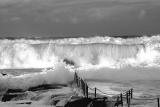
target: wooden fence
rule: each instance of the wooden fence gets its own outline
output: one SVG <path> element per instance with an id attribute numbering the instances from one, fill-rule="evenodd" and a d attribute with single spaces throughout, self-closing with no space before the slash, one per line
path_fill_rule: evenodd
<path id="1" fill-rule="evenodd" d="M 112 94 L 108 94 L 102 91 L 96 87 L 94 88 L 90 88 L 84 80 L 80 77 L 79 77 L 77 73 L 75 71 L 74 80 L 75 84 L 76 82 L 77 87 L 81 89 L 84 96 L 85 97 L 87 97 L 88 99 L 89 95 L 88 89 L 89 91 L 89 89 L 93 91 L 94 91 L 94 98 L 98 98 L 97 90 L 98 91 L 101 93 L 106 95 L 107 96 Z M 133 98 L 133 89 L 131 89 L 123 93 L 117 94 L 119 95 L 114 95 L 113 97 L 117 99 L 113 101 L 117 102 L 114 104 L 118 107 L 120 105 L 122 105 L 123 107 L 124 99 L 122 98 L 126 97 L 126 102 L 128 106 L 129 107 L 130 107 L 130 103 L 132 98 Z"/>
<path id="2" fill-rule="evenodd" d="M 117 102 L 115 104 L 115 106 L 119 107 L 117 106 L 122 105 L 123 107 L 124 101 L 125 100 L 128 107 L 130 107 L 131 103 L 131 101 L 132 99 L 137 100 L 157 100 L 157 104 L 158 106 L 156 107 L 160 107 L 160 99 L 158 98 L 145 99 L 141 99 L 133 98 L 133 88 L 132 88 L 129 90 L 124 92 L 119 94 L 120 95 L 113 95 L 112 97 L 116 98 L 117 99 L 113 101 Z M 89 98 L 87 97 L 89 97 L 89 93 L 88 91 L 89 89 L 93 91 L 94 91 L 94 98 L 98 98 L 98 96 L 97 91 L 98 91 L 103 94 L 107 96 L 112 95 L 107 93 L 106 93 L 97 88 L 98 87 L 93 88 L 89 87 L 85 81 L 80 77 L 79 77 L 77 73 L 75 71 L 74 80 L 75 84 L 76 82 L 77 87 L 81 89 L 84 96 L 85 97 Z"/>

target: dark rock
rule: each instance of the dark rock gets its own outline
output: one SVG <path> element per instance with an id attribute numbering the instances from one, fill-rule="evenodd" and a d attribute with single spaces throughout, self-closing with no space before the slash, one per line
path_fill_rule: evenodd
<path id="1" fill-rule="evenodd" d="M 72 60 L 66 59 L 65 59 L 62 61 L 69 65 L 75 65 L 75 64 Z"/>
<path id="2" fill-rule="evenodd" d="M 45 85 L 41 85 L 34 87 L 29 88 L 28 91 L 33 91 L 42 90 L 53 89 L 57 89 L 62 88 L 62 85 L 54 85 L 50 84 L 52 85 L 48 84 L 43 84 Z"/>
<path id="3" fill-rule="evenodd" d="M 98 100 L 93 100 L 89 105 L 88 103 L 88 107 L 107 107 L 107 104 L 105 100 L 100 99 Z"/>
<path id="4" fill-rule="evenodd" d="M 55 105 L 61 100 L 56 100 L 52 101 L 52 104 L 50 105 Z"/>
<path id="5" fill-rule="evenodd" d="M 4 73 L 0 73 L 4 76 L 6 76 L 8 74 Z"/>
<path id="6" fill-rule="evenodd" d="M 14 95 L 4 94 L 2 98 L 2 102 L 10 101 L 11 99 L 18 96 L 19 95 Z"/>
<path id="7" fill-rule="evenodd" d="M 63 107 L 87 107 L 90 102 L 91 104 L 92 100 L 91 98 L 82 98 L 71 102 L 69 102 Z"/>
<path id="8" fill-rule="evenodd" d="M 19 104 L 28 104 L 29 105 L 33 102 L 26 102 L 22 103 L 16 103 Z"/>
<path id="9" fill-rule="evenodd" d="M 77 100 L 71 101 L 73 102 L 69 102 L 64 106 L 67 107 L 114 107 L 115 103 L 116 102 L 109 101 L 108 102 L 107 97 L 103 97 L 105 98 L 93 98 L 95 99 L 89 98 L 81 98 Z"/>
<path id="10" fill-rule="evenodd" d="M 8 89 L 4 95 L 2 97 L 2 101 L 4 102 L 9 101 L 14 98 L 19 96 L 20 95 L 24 95 L 24 90 L 20 89 Z"/>
<path id="11" fill-rule="evenodd" d="M 6 93 L 21 93 L 26 92 L 24 90 L 20 89 L 8 89 Z"/>

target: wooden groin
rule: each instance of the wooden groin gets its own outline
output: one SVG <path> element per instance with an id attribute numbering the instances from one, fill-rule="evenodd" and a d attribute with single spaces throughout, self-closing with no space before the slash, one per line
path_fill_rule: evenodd
<path id="1" fill-rule="evenodd" d="M 83 98 L 86 99 L 91 99 L 86 101 L 90 101 L 90 102 L 87 107 L 99 107 L 101 104 L 101 107 L 120 107 L 118 106 L 124 107 L 122 106 L 126 107 L 130 107 L 132 105 L 131 100 L 135 100 L 135 101 L 139 100 L 146 101 L 151 100 L 149 101 L 157 102 L 157 107 L 160 107 L 160 101 L 159 97 L 155 98 L 134 98 L 133 95 L 133 88 L 130 89 L 124 92 L 117 95 L 114 95 L 112 94 L 112 97 L 109 97 L 111 94 L 107 93 L 104 92 L 97 88 L 98 87 L 93 88 L 89 87 L 87 83 L 79 76 L 78 76 L 77 72 L 75 72 L 74 79 L 74 83 L 76 84 L 77 88 L 81 89 L 82 91 L 83 96 L 82 100 Z M 89 90 L 92 90 L 93 93 L 89 93 Z M 91 104 L 92 104 L 92 106 L 88 106 Z M 98 94 L 101 93 L 103 94 Z M 70 107 L 69 105 L 68 107 Z M 93 106 L 94 105 L 96 106 Z"/>
<path id="2" fill-rule="evenodd" d="M 90 106 L 88 105 L 92 105 L 92 106 L 93 107 L 94 107 L 93 104 L 96 107 L 100 106 L 101 104 L 101 107 L 118 107 L 119 105 L 123 106 L 124 105 L 124 101 L 125 101 L 128 107 L 130 107 L 130 103 L 132 98 L 133 98 L 133 89 L 131 89 L 123 93 L 117 94 L 119 95 L 114 95 L 111 97 L 108 96 L 112 94 L 110 94 L 106 93 L 97 88 L 98 87 L 93 88 L 89 87 L 87 83 L 75 72 L 74 78 L 74 82 L 72 83 L 76 84 L 76 87 L 80 89 L 82 93 L 82 95 L 83 95 L 81 99 L 77 99 L 80 101 L 83 101 L 83 99 L 91 99 L 89 100 L 84 100 L 89 102 L 85 104 L 88 104 L 87 107 L 92 107 Z M 89 90 L 91 90 L 95 93 L 89 93 Z M 69 106 L 69 104 L 68 102 L 68 106 L 65 107 L 67 107 L 71 107 L 71 105 Z M 75 105 L 73 106 L 78 106 L 76 105 Z M 101 93 L 103 94 L 98 94 Z"/>

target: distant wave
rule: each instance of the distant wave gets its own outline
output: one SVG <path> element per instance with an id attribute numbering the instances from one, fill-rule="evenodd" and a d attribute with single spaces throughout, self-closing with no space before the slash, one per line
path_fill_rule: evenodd
<path id="1" fill-rule="evenodd" d="M 119 68 L 127 66 L 141 66 L 145 67 L 152 66 L 160 66 L 160 35 L 153 36 L 146 36 L 130 38 L 115 37 L 111 37 L 107 36 L 101 37 L 99 36 L 86 38 L 82 37 L 77 38 L 49 39 L 28 39 L 24 38 L 18 39 L 0 39 L 0 69 L 4 69 L 25 68 L 45 68 L 54 66 L 54 64 L 58 62 L 62 62 L 66 63 L 67 61 L 71 63 L 72 61 L 72 65 L 76 67 L 100 67 Z"/>
<path id="2" fill-rule="evenodd" d="M 52 40 L 50 39 L 54 40 L 57 39 L 70 38 L 74 37 L 75 38 L 79 38 L 80 37 L 85 38 L 89 38 L 93 37 L 91 38 L 96 37 L 108 37 L 121 38 L 125 38 L 123 39 L 129 38 L 133 38 L 146 36 L 149 37 L 154 36 L 152 35 L 116 35 L 112 36 L 108 35 L 102 36 L 103 35 L 100 36 L 96 35 L 98 36 L 94 35 L 58 35 L 54 36 L 56 35 L 52 36 L 47 35 L 49 36 L 43 36 L 29 35 L 26 36 L 25 34 L 24 36 L 22 35 L 20 36 L 11 36 L 5 37 L 7 36 L 3 37 L 0 37 L 0 39 L 17 40 L 15 39 L 24 39 L 29 40 L 27 39 L 38 40 Z"/>

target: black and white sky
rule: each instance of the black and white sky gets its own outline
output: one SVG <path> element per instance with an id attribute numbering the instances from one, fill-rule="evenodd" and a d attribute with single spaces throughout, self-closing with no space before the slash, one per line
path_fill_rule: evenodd
<path id="1" fill-rule="evenodd" d="M 149 34 L 155 34 L 160 33 L 160 0 L 0 0 L 0 37 L 9 36 L 35 35 L 40 36 L 48 36 L 46 35 L 54 36 L 58 35 L 61 36 L 68 35 L 72 35 L 73 37 L 81 35 L 81 36 L 88 35 L 94 35 L 98 34 L 102 35 L 106 34 L 113 35 L 126 35 Z"/>

